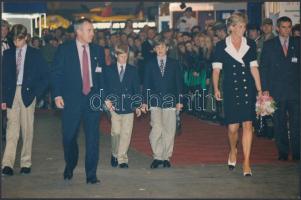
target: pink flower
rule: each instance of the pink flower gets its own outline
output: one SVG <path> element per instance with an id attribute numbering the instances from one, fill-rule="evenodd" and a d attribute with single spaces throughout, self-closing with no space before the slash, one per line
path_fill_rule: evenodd
<path id="1" fill-rule="evenodd" d="M 257 116 L 262 116 L 271 115 L 275 112 L 276 108 L 275 102 L 273 98 L 271 96 L 263 95 L 259 97 L 258 95 L 257 100 L 255 107 L 256 105 L 256 112 Z"/>

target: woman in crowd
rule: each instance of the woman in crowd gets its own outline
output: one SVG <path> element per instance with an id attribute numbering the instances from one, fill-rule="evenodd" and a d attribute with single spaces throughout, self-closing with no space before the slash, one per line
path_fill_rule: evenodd
<path id="1" fill-rule="evenodd" d="M 212 75 L 212 67 L 213 55 L 214 47 L 213 38 L 210 37 L 206 35 L 204 41 L 203 55 L 206 71 L 206 81 L 205 102 L 205 117 L 207 120 L 218 121 L 220 120 L 218 116 L 217 106 L 216 101 L 213 94 L 214 94 L 213 88 Z"/>

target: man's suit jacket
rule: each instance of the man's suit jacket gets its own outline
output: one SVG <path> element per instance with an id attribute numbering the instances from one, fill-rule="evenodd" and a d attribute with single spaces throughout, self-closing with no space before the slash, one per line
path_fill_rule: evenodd
<path id="1" fill-rule="evenodd" d="M 24 70 L 22 86 L 21 92 L 24 105 L 27 107 L 33 102 L 34 98 L 40 99 L 44 91 L 48 87 L 49 79 L 49 73 L 46 62 L 43 57 L 40 51 L 29 46 L 27 46 L 24 63 Z M 3 54 L 2 67 L 3 65 L 3 100 L 2 102 L 6 103 L 8 108 L 11 108 L 12 106 L 16 91 L 17 76 L 16 73 L 17 66 L 16 65 L 16 48 L 14 47 L 4 51 Z"/>
<path id="2" fill-rule="evenodd" d="M 80 61 L 75 39 L 59 46 L 57 51 L 53 62 L 52 81 L 53 97 L 63 96 L 64 104 L 64 110 L 69 109 L 78 109 L 81 104 L 82 90 L 82 77 L 81 72 Z M 100 46 L 93 44 L 89 44 L 90 52 L 91 68 L 92 74 L 93 86 L 88 96 L 89 98 L 94 95 L 98 95 L 103 94 L 99 91 L 103 88 L 103 83 L 102 70 L 105 65 L 104 60 L 104 50 Z M 90 110 L 95 110 L 91 107 L 90 105 Z M 102 99 L 104 97 L 101 95 Z"/>
<path id="3" fill-rule="evenodd" d="M 166 61 L 165 68 L 164 76 L 162 77 L 160 69 L 158 64 L 157 57 L 155 57 L 146 64 L 145 69 L 144 81 L 143 90 L 144 103 L 148 103 L 150 107 L 157 107 L 166 108 L 175 107 L 177 103 L 181 102 L 181 98 L 183 87 L 183 77 L 179 63 L 175 60 L 168 57 Z M 158 99 L 158 104 L 157 102 Z"/>
<path id="4" fill-rule="evenodd" d="M 135 109 L 139 107 L 142 102 L 140 98 L 140 104 L 139 102 L 139 98 L 141 95 L 140 87 L 139 82 L 140 84 L 137 68 L 129 64 L 126 64 L 125 73 L 122 82 L 120 82 L 118 69 L 117 64 L 114 64 L 105 68 L 104 72 L 104 79 L 106 83 L 106 94 L 107 98 L 111 100 L 115 104 L 113 104 L 115 108 L 115 112 L 119 114 L 123 114 L 132 113 Z M 113 95 L 115 99 L 112 99 Z"/>
<path id="5" fill-rule="evenodd" d="M 269 90 L 271 96 L 277 100 L 296 100 L 299 98 L 300 90 L 300 83 L 299 85 L 300 77 L 300 41 L 293 37 L 289 37 L 289 44 L 287 56 L 285 57 L 279 36 L 269 40 L 264 43 L 261 58 L 261 66 L 259 67 L 261 76 L 262 86 L 263 91 Z"/>

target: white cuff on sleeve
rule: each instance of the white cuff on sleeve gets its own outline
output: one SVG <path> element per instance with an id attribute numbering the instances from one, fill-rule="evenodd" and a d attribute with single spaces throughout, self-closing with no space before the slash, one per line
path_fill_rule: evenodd
<path id="1" fill-rule="evenodd" d="M 212 68 L 215 69 L 222 69 L 222 66 L 223 64 L 219 62 L 213 62 L 212 64 Z"/>
<path id="2" fill-rule="evenodd" d="M 250 63 L 250 67 L 258 67 L 259 66 L 257 60 L 252 61 Z"/>

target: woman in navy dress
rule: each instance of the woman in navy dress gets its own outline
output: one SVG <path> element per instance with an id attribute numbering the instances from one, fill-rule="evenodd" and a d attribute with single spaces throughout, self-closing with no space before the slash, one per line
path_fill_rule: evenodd
<path id="1" fill-rule="evenodd" d="M 212 64 L 213 70 L 213 82 L 216 101 L 224 101 L 224 106 L 225 122 L 228 126 L 228 134 L 230 146 L 230 150 L 228 160 L 228 164 L 230 171 L 235 168 L 237 156 L 238 132 L 240 123 L 242 123 L 243 133 L 242 142 L 244 158 L 243 165 L 243 172 L 244 176 L 251 176 L 252 174 L 250 164 L 250 156 L 253 130 L 252 123 L 256 115 L 255 111 L 256 95 L 262 95 L 261 86 L 256 55 L 256 45 L 254 41 L 245 38 L 244 35 L 246 28 L 247 18 L 244 14 L 236 12 L 232 14 L 228 20 L 227 25 L 229 36 L 223 40 L 217 43 Z M 223 82 L 222 80 L 223 98 L 218 87 L 218 86 L 220 70 L 223 70 Z"/>

